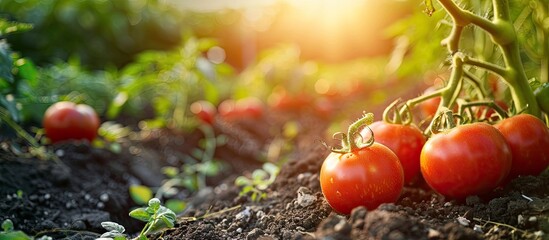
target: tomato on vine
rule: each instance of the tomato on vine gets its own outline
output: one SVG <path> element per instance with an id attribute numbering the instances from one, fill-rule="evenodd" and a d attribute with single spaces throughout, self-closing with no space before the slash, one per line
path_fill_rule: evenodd
<path id="1" fill-rule="evenodd" d="M 448 197 L 462 200 L 468 196 L 486 194 L 500 185 L 505 179 L 510 171 L 512 158 L 511 151 L 502 134 L 494 127 L 486 123 L 478 122 L 458 126 L 434 135 L 427 141 L 421 153 L 420 162 L 421 171 L 426 182 L 437 192 Z"/>
<path id="2" fill-rule="evenodd" d="M 45 112 L 43 120 L 43 128 L 44 126 L 46 136 L 50 139 L 52 143 L 73 139 L 76 140 L 87 140 L 91 142 L 96 138 L 98 129 L 100 124 L 100 121 L 94 109 L 88 105 L 82 104 L 76 104 L 72 102 L 62 101 L 53 104 Z"/>
<path id="3" fill-rule="evenodd" d="M 357 143 L 356 138 L 362 139 L 358 131 L 361 126 L 366 125 L 372 122 L 373 118 L 373 114 L 367 114 L 350 126 L 347 134 L 339 133 L 343 136 L 341 149 L 332 149 L 332 151 L 326 158 L 321 168 L 320 175 L 320 183 L 323 194 L 330 205 L 336 211 L 343 214 L 349 214 L 354 207 L 363 206 L 369 209 L 374 209 L 383 203 L 395 202 L 400 196 L 404 183 L 404 176 L 402 167 L 396 155 L 387 147 L 381 144 L 374 142 L 372 137 L 365 143 L 362 141 Z"/>
<path id="4" fill-rule="evenodd" d="M 371 124 L 369 127 L 373 133 L 375 141 L 386 146 L 396 154 L 403 168 L 404 174 L 404 180 L 406 184 L 413 183 L 419 174 L 420 170 L 420 157 L 421 151 L 426 141 L 426 139 L 420 129 L 413 125 L 407 124 L 390 123 L 383 121 L 378 121 Z M 364 129 L 361 134 L 364 136 L 370 136 L 368 129 Z"/>
<path id="5" fill-rule="evenodd" d="M 512 179 L 520 175 L 538 175 L 549 166 L 549 130 L 543 121 L 529 114 L 520 114 L 500 121 L 495 126 L 503 135 L 509 146 L 512 154 L 512 165 L 508 179 Z"/>

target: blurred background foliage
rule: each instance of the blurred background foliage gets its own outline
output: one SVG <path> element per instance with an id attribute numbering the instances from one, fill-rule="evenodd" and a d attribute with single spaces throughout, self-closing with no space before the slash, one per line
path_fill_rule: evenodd
<path id="1" fill-rule="evenodd" d="M 181 34 L 185 29 L 180 12 L 176 11 L 168 5 L 156 0 L 121 0 L 117 1 L 99 0 L 88 1 L 58 0 L 19 0 L 15 1 L 0 1 L 0 16 L 9 20 L 33 24 L 33 30 L 22 34 L 12 35 L 7 38 L 13 49 L 25 56 L 31 58 L 36 64 L 41 65 L 58 60 L 67 60 L 72 57 L 77 57 L 87 68 L 100 69 L 110 66 L 120 67 L 132 61 L 135 55 L 145 50 L 154 49 L 167 50 L 176 46 L 181 40 Z"/>
<path id="2" fill-rule="evenodd" d="M 283 92 L 292 95 L 308 95 L 320 101 L 328 99 L 336 104 L 346 103 L 350 110 L 394 100 L 401 95 L 416 96 L 427 86 L 433 84 L 433 76 L 443 76 L 446 72 L 448 52 L 440 43 L 449 33 L 451 21 L 441 7 L 430 17 L 423 12 L 422 0 L 363 0 L 357 1 L 273 0 L 252 1 L 184 0 L 97 0 L 91 1 L 49 0 L 0 0 L 0 107 L 8 109 L 14 120 L 39 125 L 44 109 L 55 101 L 69 100 L 91 104 L 103 118 L 135 117 L 148 120 L 152 125 L 181 127 L 191 124 L 187 106 L 194 101 L 204 99 L 216 104 L 227 98 L 239 99 L 254 95 L 268 104 L 274 93 Z M 523 59 L 530 77 L 542 78 L 549 70 L 547 48 L 549 31 L 546 23 L 548 7 L 544 0 L 511 0 L 512 17 L 519 32 L 520 41 L 527 46 L 523 52 Z M 502 59 L 488 37 L 478 29 L 466 28 L 462 49 L 468 54 L 498 63 Z M 490 17 L 492 13 L 489 1 L 467 0 L 460 3 L 481 16 Z M 474 72 L 481 78 L 488 78 L 488 73 Z"/>

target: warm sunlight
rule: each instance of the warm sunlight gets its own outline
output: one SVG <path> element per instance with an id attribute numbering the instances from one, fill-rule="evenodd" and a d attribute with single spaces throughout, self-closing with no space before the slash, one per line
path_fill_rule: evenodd
<path id="1" fill-rule="evenodd" d="M 353 1 L 321 0 L 283 0 L 243 1 L 195 1 L 188 0 L 175 3 L 180 9 L 203 12 L 219 12 L 236 11 L 241 13 L 240 21 L 234 21 L 232 17 L 220 18 L 218 29 L 214 30 L 220 39 L 223 45 L 240 46 L 241 52 L 235 53 L 228 52 L 228 62 L 236 55 L 243 55 L 241 60 L 245 65 L 261 49 L 267 48 L 286 43 L 296 44 L 300 47 L 302 55 L 306 58 L 316 59 L 331 62 L 338 62 L 360 57 L 385 55 L 391 50 L 393 43 L 385 31 L 388 26 L 411 12 L 415 1 L 391 0 L 357 0 Z"/>

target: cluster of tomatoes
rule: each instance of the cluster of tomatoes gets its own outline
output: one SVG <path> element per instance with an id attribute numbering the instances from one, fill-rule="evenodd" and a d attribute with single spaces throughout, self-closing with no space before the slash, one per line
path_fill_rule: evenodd
<path id="1" fill-rule="evenodd" d="M 320 171 L 320 179 L 322 191 L 326 199 L 333 209 L 343 214 L 349 214 L 354 207 L 363 206 L 369 209 L 377 208 L 381 203 L 394 202 L 398 199 L 405 184 L 410 184 L 422 176 L 425 182 L 435 191 L 451 199 L 464 200 L 467 196 L 487 194 L 497 188 L 502 186 L 512 179 L 520 175 L 538 175 L 549 166 L 549 128 L 537 117 L 527 114 L 519 114 L 500 121 L 493 125 L 482 122 L 464 124 L 435 134 L 427 139 L 421 130 L 414 125 L 397 124 L 377 121 L 360 131 L 360 135 L 363 140 L 370 140 L 375 143 L 362 148 L 350 149 L 345 152 L 332 152 L 325 160 Z M 356 135 L 350 131 L 348 135 Z"/>
<path id="2" fill-rule="evenodd" d="M 252 97 L 240 99 L 239 100 L 227 99 L 223 101 L 216 107 L 210 102 L 205 100 L 201 100 L 194 102 L 190 105 L 190 111 L 203 123 L 212 125 L 215 120 L 216 116 L 218 116 L 226 121 L 234 121 L 240 119 L 258 119 L 263 115 L 264 109 L 263 103 L 259 99 Z"/>

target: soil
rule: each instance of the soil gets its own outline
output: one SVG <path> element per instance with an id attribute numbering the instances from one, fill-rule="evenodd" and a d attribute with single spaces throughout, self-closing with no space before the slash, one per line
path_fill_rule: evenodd
<path id="1" fill-rule="evenodd" d="M 216 149 L 215 157 L 225 164 L 222 173 L 207 179 L 207 186 L 194 193 L 183 190 L 176 196 L 187 201 L 187 208 L 179 214 L 176 227 L 153 234 L 150 239 L 539 239 L 549 239 L 549 173 L 518 178 L 487 196 L 472 196 L 461 202 L 446 199 L 432 191 L 422 182 L 406 187 L 397 203 L 384 204 L 374 211 L 356 207 L 349 216 L 336 214 L 329 206 L 321 193 L 318 176 L 321 164 L 328 152 L 318 140 L 324 140 L 328 122 L 305 112 L 286 116 L 269 113 L 261 119 L 231 122 L 218 119 L 213 128 L 216 133 L 227 136 L 228 143 Z M 131 198 L 128 190 L 129 186 L 136 184 L 158 187 L 164 179 L 161 168 L 165 166 L 180 166 L 178 159 L 190 154 L 203 136 L 200 131 L 185 133 L 165 129 L 139 133 L 141 138 L 123 143 L 121 152 L 116 153 L 81 142 L 70 142 L 48 146 L 56 153 L 60 161 L 42 160 L 12 152 L 10 146 L 14 143 L 4 139 L 0 153 L 0 221 L 11 218 L 16 229 L 36 237 L 47 235 L 55 239 L 95 239 L 105 231 L 99 224 L 104 221 L 118 222 L 126 228 L 126 233 L 135 237 L 144 224 L 129 217 L 128 212 L 138 206 Z M 285 161 L 276 180 L 266 191 L 267 197 L 255 202 L 248 196 L 242 196 L 233 182 L 237 176 L 250 174 L 254 169 L 260 168 L 267 155 L 269 144 L 283 136 L 284 123 L 293 122 L 299 126 L 299 134 L 294 138 L 282 138 L 290 144 L 283 156 Z"/>

